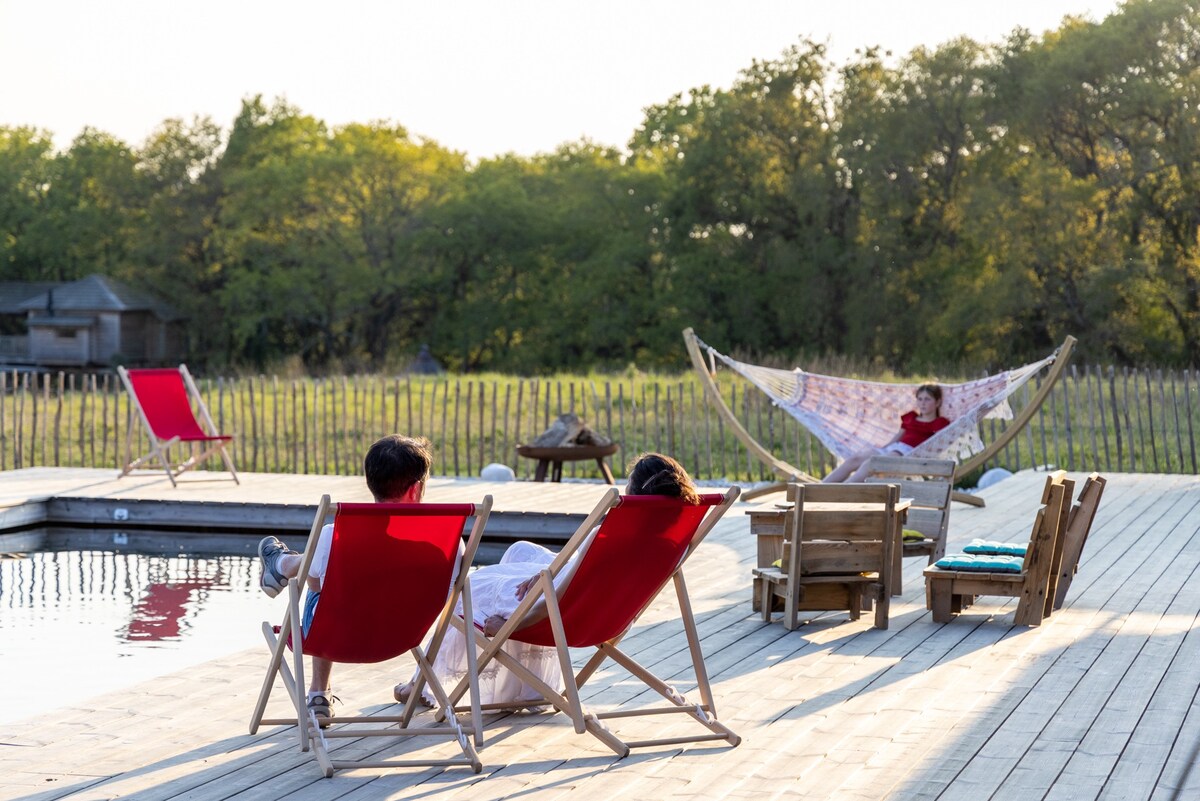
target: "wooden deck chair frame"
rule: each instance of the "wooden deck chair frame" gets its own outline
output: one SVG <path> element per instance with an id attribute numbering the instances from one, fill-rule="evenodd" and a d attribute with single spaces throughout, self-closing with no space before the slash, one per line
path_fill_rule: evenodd
<path id="1" fill-rule="evenodd" d="M 893 551 L 892 593 L 898 596 L 902 589 L 902 557 L 926 555 L 928 564 L 932 564 L 945 555 L 952 492 L 956 465 L 955 461 L 895 456 L 875 456 L 868 461 L 866 483 L 890 483 L 898 485 L 901 498 L 909 499 L 911 504 L 907 512 L 904 528 L 918 531 L 925 536 L 925 540 L 912 542 L 902 541 L 902 547 Z"/>
<path id="2" fill-rule="evenodd" d="M 705 496 L 704 501 L 711 504 L 694 531 L 680 561 L 666 579 L 648 595 L 626 630 L 606 641 L 579 647 L 593 647 L 595 652 L 579 671 L 574 670 L 567 644 L 569 637 L 564 625 L 564 610 L 560 602 L 571 587 L 570 578 L 556 592 L 553 579 L 573 563 L 576 576 L 597 527 L 611 510 L 623 502 L 616 487 L 608 491 L 548 567 L 540 573 L 535 584 L 494 638 L 477 634 L 482 651 L 478 659 L 479 671 L 495 659 L 543 696 L 530 702 L 485 704 L 483 710 L 506 710 L 548 705 L 570 717 L 576 733 L 591 733 L 623 759 L 633 748 L 723 740 L 736 747 L 742 739 L 719 720 L 682 569 L 690 556 L 738 497 L 739 488 L 733 487 L 721 496 Z M 673 582 L 701 702 L 691 701 L 624 652 L 618 645 L 629 629 L 669 582 Z M 580 690 L 602 664 L 609 658 L 666 700 L 666 705 L 635 710 L 591 711 L 581 703 Z M 552 688 L 501 649 L 510 638 L 518 638 L 526 616 L 538 606 L 544 606 L 554 640 L 564 686 L 562 693 Z M 707 734 L 629 741 L 623 740 L 604 723 L 606 719 L 664 715 L 674 713 L 687 714 L 708 730 Z M 468 688 L 466 678 L 449 695 L 456 702 Z M 475 628 L 456 616 L 453 623 L 465 632 Z M 570 559 L 575 553 L 582 554 L 574 564 Z M 529 625 L 544 625 L 545 619 Z M 641 500 L 654 496 L 634 496 Z"/>
<path id="3" fill-rule="evenodd" d="M 192 412 L 193 421 L 197 430 L 205 436 L 186 440 L 192 443 L 193 449 L 190 457 L 176 464 L 172 463 L 169 457 L 169 449 L 185 440 L 179 435 L 155 431 L 141 397 L 134 386 L 134 379 L 137 373 L 149 371 L 130 370 L 118 365 L 118 372 L 150 441 L 150 452 L 136 459 L 132 459 L 132 426 L 127 427 L 125 447 L 126 464 L 120 473 L 118 479 L 147 464 L 156 464 L 163 469 L 174 487 L 177 483 L 176 478 L 183 473 L 201 464 L 212 455 L 220 455 L 226 468 L 235 482 L 241 484 L 226 445 L 232 440 L 232 435 L 220 435 L 186 366 L 180 363 L 177 370 L 189 401 L 195 403 L 200 419 Z M 196 448 L 201 444 L 205 445 L 203 449 Z"/>
<path id="4" fill-rule="evenodd" d="M 758 568 L 753 571 L 761 595 L 759 603 L 764 622 L 771 622 L 775 597 L 783 597 L 783 625 L 789 632 L 799 625 L 799 612 L 847 610 L 852 620 L 858 620 L 869 599 L 874 604 L 875 628 L 888 629 L 894 545 L 898 540 L 895 522 L 900 489 L 894 484 L 814 484 L 790 483 L 786 494 L 793 507 L 786 518 L 783 563 L 782 568 Z M 838 512 L 818 529 L 806 528 L 805 502 L 853 505 L 878 503 L 878 510 Z"/>
<path id="5" fill-rule="evenodd" d="M 410 650 L 422 679 L 428 683 L 442 713 L 438 725 L 411 725 L 420 700 L 420 692 L 412 692 L 400 715 L 337 716 L 323 730 L 307 707 L 303 638 L 292 636 L 301 618 L 301 589 L 305 584 L 320 533 L 331 511 L 337 508 L 326 494 L 319 503 L 297 577 L 288 581 L 287 604 L 281 625 L 276 627 L 266 620 L 261 627 L 272 656 L 250 721 L 249 732 L 255 734 L 260 725 L 296 725 L 301 751 L 312 750 L 325 776 L 330 778 L 336 770 L 347 768 L 388 768 L 468 766 L 477 774 L 483 769 L 476 750 L 483 740 L 472 632 L 467 633 L 469 709 L 470 725 L 461 723 L 432 667 L 459 598 L 467 615 L 472 612 L 468 572 L 488 521 L 492 504 L 490 495 L 474 506 L 471 530 L 458 563 L 457 574 L 436 621 L 427 650 L 417 645 Z M 332 757 L 328 739 L 372 737 L 420 737 L 455 739 L 464 755 L 453 759 L 383 759 L 339 760 Z M 284 718 L 264 718 L 266 706 L 278 674 L 296 713 Z M 460 506 L 445 504 L 419 504 L 424 512 L 440 506 Z M 293 653 L 290 667 L 284 655 L 290 645 Z"/>
<path id="6" fill-rule="evenodd" d="M 787 482 L 820 483 L 819 479 L 780 459 L 759 443 L 745 428 L 725 403 L 706 363 L 694 330 L 690 327 L 683 330 L 683 338 L 693 366 L 700 377 L 708 398 L 724 422 L 753 456 L 774 472 L 782 482 L 752 490 L 743 494 L 743 500 L 749 500 L 784 489 Z M 960 463 L 957 469 L 958 475 L 966 475 L 990 460 L 1013 440 L 1036 414 L 1067 366 L 1076 341 L 1075 337 L 1067 336 L 1058 350 L 1058 355 L 1043 382 L 1024 407 L 998 436 L 981 451 Z M 952 499 L 975 506 L 984 506 L 984 499 L 976 495 L 955 491 Z"/>
<path id="7" fill-rule="evenodd" d="M 1086 479 L 1071 510 L 1063 537 L 1063 547 L 1053 608 L 1056 610 L 1062 607 L 1074 576 L 1078 571 L 1079 562 L 1097 510 L 1107 482 L 1099 473 L 1093 472 Z"/>
<path id="8" fill-rule="evenodd" d="M 925 569 L 927 607 L 931 610 L 934 622 L 947 623 L 981 596 L 1017 597 L 1018 603 L 1014 618 L 1014 625 L 1038 626 L 1055 608 L 1057 586 L 1062 565 L 1064 540 L 1062 535 L 1066 528 L 1074 485 L 1062 470 L 1049 474 L 1046 480 L 1020 573 L 966 571 L 940 568 L 935 565 Z"/>

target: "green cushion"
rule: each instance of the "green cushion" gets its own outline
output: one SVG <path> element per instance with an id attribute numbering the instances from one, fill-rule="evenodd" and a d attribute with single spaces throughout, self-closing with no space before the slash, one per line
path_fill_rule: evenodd
<path id="1" fill-rule="evenodd" d="M 908 542 L 918 542 L 926 539 L 925 535 L 919 531 L 911 529 L 903 529 L 902 536 L 903 541 Z"/>

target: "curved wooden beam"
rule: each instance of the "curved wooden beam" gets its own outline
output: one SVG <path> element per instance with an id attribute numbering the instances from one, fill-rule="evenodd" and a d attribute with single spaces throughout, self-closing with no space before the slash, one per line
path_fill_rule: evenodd
<path id="1" fill-rule="evenodd" d="M 1066 367 L 1077 340 L 1068 334 L 1057 351 L 1054 363 L 1047 374 L 1046 380 L 1021 411 L 1006 428 L 997 439 L 990 443 L 981 451 L 961 463 L 956 471 L 958 475 L 965 475 L 989 460 L 1009 443 L 1030 421 L 1037 412 Z"/>
<path id="2" fill-rule="evenodd" d="M 794 481 L 805 483 L 816 483 L 818 479 L 777 458 L 760 444 L 742 425 L 720 396 L 719 390 L 709 371 L 694 331 L 689 327 L 683 331 L 683 337 L 694 367 L 700 376 L 706 392 L 720 416 L 746 448 L 785 482 Z M 742 495 L 742 499 L 750 499 L 776 490 L 772 487 L 749 492 Z"/>

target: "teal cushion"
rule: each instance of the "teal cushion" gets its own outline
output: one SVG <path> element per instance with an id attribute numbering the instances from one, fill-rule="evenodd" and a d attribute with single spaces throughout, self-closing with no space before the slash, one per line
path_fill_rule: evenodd
<path id="1" fill-rule="evenodd" d="M 1023 557 L 994 555 L 956 554 L 942 558 L 936 562 L 935 566 L 942 569 L 964 571 L 1021 573 L 1023 565 Z"/>
<path id="2" fill-rule="evenodd" d="M 1026 544 L 1020 543 L 1003 542 L 978 539 L 974 539 L 968 545 L 964 546 L 963 551 L 968 554 L 985 555 L 1002 555 L 1023 557 L 1026 552 Z"/>

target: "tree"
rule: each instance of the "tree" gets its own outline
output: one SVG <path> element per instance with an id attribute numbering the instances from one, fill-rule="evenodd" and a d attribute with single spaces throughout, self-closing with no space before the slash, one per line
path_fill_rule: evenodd
<path id="1" fill-rule="evenodd" d="M 771 349 L 802 347 L 814 351 L 842 349 L 848 342 L 850 323 L 845 316 L 845 297 L 856 282 L 848 269 L 855 221 L 847 177 L 835 154 L 834 123 L 826 90 L 829 69 L 822 47 L 806 42 L 773 61 L 755 62 L 729 90 L 695 89 L 647 112 L 646 121 L 630 143 L 636 159 L 659 166 L 669 184 L 662 209 L 664 262 L 682 319 L 715 337 L 735 341 L 749 347 Z"/>
<path id="2" fill-rule="evenodd" d="M 30 240 L 30 229 L 37 226 L 44 212 L 44 201 L 49 182 L 52 143 L 48 133 L 26 127 L 0 127 L 0 272 L 7 280 L 34 280 L 42 278 L 41 267 L 34 255 L 35 243 Z"/>

